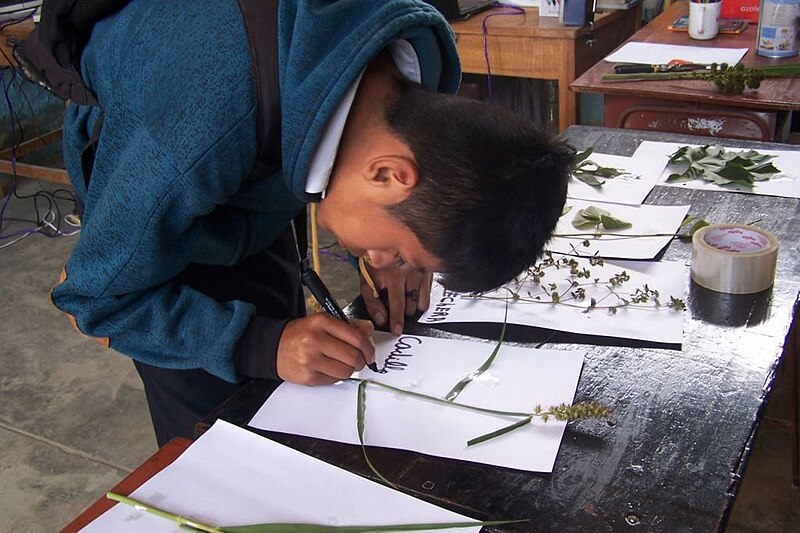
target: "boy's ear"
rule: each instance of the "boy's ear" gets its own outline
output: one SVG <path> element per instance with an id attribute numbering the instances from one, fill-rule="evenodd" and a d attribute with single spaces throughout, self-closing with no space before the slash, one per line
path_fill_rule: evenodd
<path id="1" fill-rule="evenodd" d="M 400 192 L 405 196 L 416 186 L 419 180 L 419 173 L 418 168 L 414 160 L 405 156 L 393 155 L 384 155 L 373 159 L 369 164 L 367 176 L 372 185 Z"/>

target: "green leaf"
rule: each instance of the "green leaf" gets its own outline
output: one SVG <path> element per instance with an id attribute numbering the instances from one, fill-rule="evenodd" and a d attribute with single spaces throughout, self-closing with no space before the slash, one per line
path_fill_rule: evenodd
<path id="1" fill-rule="evenodd" d="M 612 215 L 609 211 L 594 206 L 590 206 L 578 211 L 573 219 L 572 224 L 575 228 L 584 229 L 602 226 L 606 229 L 612 230 L 632 227 L 632 223 L 621 219 Z"/>
<path id="2" fill-rule="evenodd" d="M 357 425 L 358 435 L 363 455 L 367 464 L 374 474 L 387 485 L 393 488 L 397 488 L 394 484 L 384 477 L 374 466 L 369 459 L 364 441 L 365 420 L 366 398 L 366 387 L 368 382 L 362 379 L 359 383 L 357 393 Z"/>
<path id="3" fill-rule="evenodd" d="M 770 162 L 767 162 L 747 169 L 753 174 L 756 175 L 755 179 L 759 180 L 768 179 L 773 175 L 778 173 L 781 171 Z M 769 176 L 761 177 L 762 174 L 767 175 Z"/>
<path id="4" fill-rule="evenodd" d="M 572 225 L 576 228 L 581 229 L 599 226 L 602 215 L 610 215 L 610 212 L 595 206 L 590 206 L 578 211 L 572 221 Z"/>
<path id="5" fill-rule="evenodd" d="M 497 355 L 503 343 L 506 331 L 508 309 L 509 303 L 507 298 L 506 301 L 504 320 L 498 341 L 490 355 L 479 368 L 470 373 L 453 387 L 444 397 L 445 400 L 451 402 L 456 399 L 466 386 L 476 378 L 482 374 L 490 367 Z"/>
<path id="6" fill-rule="evenodd" d="M 589 185 L 596 186 L 600 186 L 605 183 L 605 180 L 600 179 L 594 176 L 579 169 L 574 172 L 573 175 L 575 178 Z"/>
<path id="7" fill-rule="evenodd" d="M 562 216 L 566 214 L 572 210 L 573 206 L 565 204 L 563 205 L 561 216 Z"/>
<path id="8" fill-rule="evenodd" d="M 497 430 L 472 439 L 467 442 L 467 447 L 472 446 L 495 438 L 511 432 L 527 425 L 531 422 L 532 416 L 529 417 Z"/>
<path id="9" fill-rule="evenodd" d="M 694 235 L 696 231 L 709 225 L 709 223 L 704 220 L 698 220 L 698 221 L 694 223 L 689 231 L 689 235 L 690 237 Z"/>
<path id="10" fill-rule="evenodd" d="M 615 217 L 610 215 L 601 215 L 601 223 L 605 229 L 613 230 L 614 229 L 621 229 L 628 228 L 632 227 L 632 223 Z"/>
<path id="11" fill-rule="evenodd" d="M 750 172 L 740 165 L 730 163 L 716 173 L 719 175 L 728 180 L 747 186 L 753 186 L 753 178 Z"/>
<path id="12" fill-rule="evenodd" d="M 591 147 L 583 151 L 576 154 L 574 161 L 575 164 L 577 165 L 587 159 L 593 152 L 593 148 Z"/>
<path id="13" fill-rule="evenodd" d="M 669 163 L 676 163 L 681 162 L 684 158 L 686 153 L 689 148 L 688 146 L 683 146 L 675 151 L 669 158 Z"/>
<path id="14" fill-rule="evenodd" d="M 612 167 L 605 167 L 597 166 L 596 170 L 593 171 L 595 175 L 604 178 L 612 178 L 617 177 L 626 173 Z"/>

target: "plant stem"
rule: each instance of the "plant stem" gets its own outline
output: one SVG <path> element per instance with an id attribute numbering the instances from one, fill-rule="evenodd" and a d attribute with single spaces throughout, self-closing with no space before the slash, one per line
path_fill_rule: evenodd
<path id="1" fill-rule="evenodd" d="M 108 492 L 106 495 L 107 498 L 124 504 L 132 506 L 139 510 L 168 519 L 176 523 L 182 527 L 188 527 L 197 530 L 209 533 L 223 533 L 222 529 L 200 523 L 174 514 L 144 503 L 129 497 L 112 492 Z"/>
<path id="2" fill-rule="evenodd" d="M 383 476 L 372 463 L 368 456 L 364 441 L 365 420 L 366 398 L 366 392 L 367 380 L 363 380 L 358 383 L 357 398 L 357 425 L 358 435 L 363 455 L 367 464 L 374 474 L 382 481 L 389 486 L 397 490 L 396 485 Z"/>
<path id="3" fill-rule="evenodd" d="M 595 240 L 621 240 L 633 238 L 660 237 L 664 237 L 669 236 L 673 237 L 679 235 L 675 233 L 660 233 L 638 234 L 623 234 L 601 233 L 593 233 L 587 232 L 585 233 L 563 233 L 565 234 L 554 233 L 552 237 L 567 238 L 574 238 L 574 239 L 590 237 Z"/>
<path id="4" fill-rule="evenodd" d="M 419 531 L 501 525 L 528 521 L 528 519 L 512 520 L 453 522 L 418 524 L 383 525 L 369 526 L 332 526 L 302 523 L 273 523 L 239 526 L 225 526 L 217 528 L 186 519 L 131 498 L 109 491 L 106 498 L 134 507 L 138 509 L 175 522 L 181 527 L 185 527 L 208 533 L 314 533 L 332 532 L 353 533 L 407 531 Z"/>
<path id="5" fill-rule="evenodd" d="M 421 399 L 450 406 L 453 406 L 477 412 L 494 415 L 514 417 L 527 417 L 531 413 L 523 412 L 518 412 L 495 410 L 449 401 L 436 397 L 396 387 L 380 382 L 368 379 L 349 378 L 345 381 L 350 381 L 358 383 L 363 382 L 374 385 L 396 392 Z"/>
<path id="6" fill-rule="evenodd" d="M 451 402 L 456 399 L 459 394 L 463 391 L 465 387 L 477 377 L 484 373 L 491 365 L 495 359 L 503 343 L 507 325 L 508 305 L 508 298 L 506 298 L 506 303 L 504 320 L 498 341 L 494 349 L 484 363 L 478 368 L 470 373 L 453 387 L 444 397 L 446 401 Z"/>

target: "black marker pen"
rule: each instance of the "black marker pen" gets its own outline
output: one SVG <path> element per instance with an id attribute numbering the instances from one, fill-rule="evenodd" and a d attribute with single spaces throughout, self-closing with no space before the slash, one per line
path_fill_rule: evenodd
<path id="1" fill-rule="evenodd" d="M 341 308 L 336 302 L 330 292 L 316 272 L 311 268 L 307 259 L 301 262 L 301 275 L 302 281 L 323 309 L 323 310 L 331 315 L 340 319 L 349 324 L 350 322 Z M 367 367 L 374 372 L 378 371 L 376 363 L 366 363 L 366 359 L 364 359 Z"/>

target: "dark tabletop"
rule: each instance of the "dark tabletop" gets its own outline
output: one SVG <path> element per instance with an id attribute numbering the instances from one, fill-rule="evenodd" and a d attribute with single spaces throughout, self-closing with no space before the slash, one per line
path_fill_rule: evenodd
<path id="1" fill-rule="evenodd" d="M 645 203 L 664 205 L 692 205 L 689 213 L 715 223 L 747 223 L 760 219 L 758 225 L 775 233 L 781 242 L 774 288 L 755 295 L 723 295 L 702 288 L 690 281 L 691 243 L 674 240 L 660 258 L 685 263 L 687 295 L 682 348 L 640 342 L 586 336 L 511 325 L 506 340 L 546 347 L 573 347 L 587 350 L 575 401 L 599 401 L 615 411 L 609 421 L 583 421 L 568 425 L 552 474 L 530 473 L 388 449 L 370 448 L 370 457 L 378 470 L 409 494 L 478 519 L 531 518 L 530 522 L 499 528 L 505 531 L 624 531 L 635 529 L 654 531 L 713 531 L 724 527 L 774 377 L 798 302 L 799 289 L 800 202 L 796 199 L 656 186 Z M 631 156 L 641 139 L 701 144 L 715 139 L 665 133 L 573 126 L 561 135 L 579 149 L 593 146 L 597 152 Z M 358 447 L 296 436 L 257 431 L 262 434 L 328 462 L 373 479 Z M 244 427 L 276 384 L 254 380 L 216 410 L 204 423 L 221 418 Z M 406 333 L 462 338 L 461 333 L 493 340 L 499 335 L 500 324 L 452 324 L 436 328 L 409 323 Z M 787 145 L 727 140 L 726 146 L 791 149 Z M 366 316 L 358 300 L 346 309 L 354 316 Z"/>

